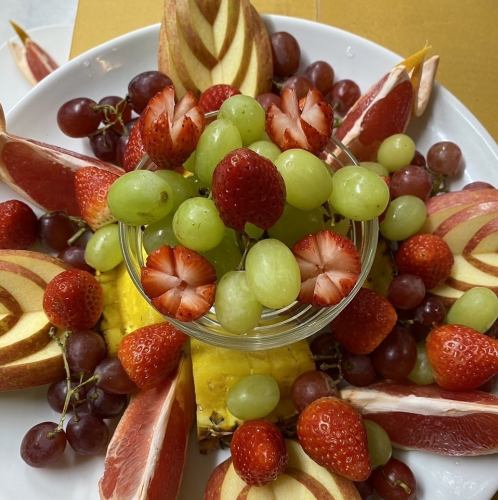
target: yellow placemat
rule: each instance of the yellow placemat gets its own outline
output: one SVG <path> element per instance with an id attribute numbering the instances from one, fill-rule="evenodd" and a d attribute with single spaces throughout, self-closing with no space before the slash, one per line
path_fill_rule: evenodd
<path id="1" fill-rule="evenodd" d="M 428 41 L 442 57 L 437 79 L 456 95 L 477 117 L 497 140 L 498 136 L 498 31 L 495 24 L 498 19 L 498 1 L 494 0 L 259 0 L 253 0 L 253 4 L 260 12 L 281 14 L 310 19 L 336 26 L 377 42 L 402 55 L 408 55 Z M 120 34 L 161 21 L 163 0 L 79 0 L 71 53 L 73 56 Z"/>

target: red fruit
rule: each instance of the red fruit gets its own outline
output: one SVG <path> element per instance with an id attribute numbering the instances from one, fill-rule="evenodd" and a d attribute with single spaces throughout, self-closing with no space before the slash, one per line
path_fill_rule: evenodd
<path id="1" fill-rule="evenodd" d="M 431 234 L 422 234 L 413 236 L 401 244 L 396 255 L 396 263 L 398 268 L 398 272 L 402 274 L 408 273 L 418 276 L 423 280 L 427 289 L 431 289 L 442 283 L 449 277 L 454 261 L 454 257 L 447 243 L 441 237 Z"/>
<path id="2" fill-rule="evenodd" d="M 234 432 L 230 446 L 234 468 L 238 475 L 249 485 L 261 486 L 275 480 L 279 474 L 283 472 L 287 464 L 288 456 L 284 438 L 280 430 L 275 424 L 262 420 L 252 420 L 244 423 Z"/>
<path id="3" fill-rule="evenodd" d="M 295 90 L 286 87 L 281 94 L 281 103 L 279 107 L 272 103 L 267 112 L 266 123 L 266 129 L 273 141 L 283 150 L 294 148 L 305 149 L 314 153 L 319 153 L 326 145 L 331 135 L 333 124 L 333 112 L 331 107 L 325 100 L 320 92 L 314 89 L 308 91 L 301 112 Z"/>
<path id="4" fill-rule="evenodd" d="M 308 455 L 315 461 L 332 472 L 343 476 L 353 481 L 365 481 L 370 474 L 371 470 L 368 452 L 367 437 L 360 414 L 349 404 L 334 397 L 326 397 L 314 401 L 300 413 L 297 428 L 297 433 L 299 442 Z"/>
<path id="5" fill-rule="evenodd" d="M 182 165 L 195 148 L 204 127 L 204 114 L 197 104 L 194 94 L 189 91 L 178 104 L 175 104 L 175 94 L 174 87 L 170 85 L 165 87 L 152 98 L 143 112 L 141 134 L 144 147 L 151 160 L 160 168 L 171 169 Z"/>
<path id="6" fill-rule="evenodd" d="M 153 304 L 161 313 L 182 321 L 193 321 L 204 315 L 210 308 L 214 301 L 216 286 L 216 273 L 214 268 L 207 259 L 193 251 L 182 246 L 178 245 L 174 247 L 162 246 L 150 254 L 141 272 L 141 282 L 145 292 L 151 299 Z"/>
<path id="7" fill-rule="evenodd" d="M 378 347 L 391 331 L 397 322 L 397 314 L 390 302 L 377 292 L 366 288 L 361 288 L 358 293 L 347 306 L 331 324 L 331 330 L 334 336 L 346 350 L 356 355 L 368 354 Z"/>
<path id="8" fill-rule="evenodd" d="M 219 110 L 223 102 L 232 96 L 240 94 L 240 91 L 236 88 L 227 84 L 216 84 L 203 91 L 199 99 L 198 105 L 203 112 L 205 113 Z"/>
<path id="9" fill-rule="evenodd" d="M 376 492 L 381 498 L 393 500 L 415 500 L 417 492 L 416 480 L 410 468 L 404 463 L 393 457 L 388 462 L 377 469 L 372 473 L 371 482 Z"/>
<path id="10" fill-rule="evenodd" d="M 351 240 L 329 230 L 323 230 L 315 234 L 308 235 L 293 246 L 293 252 L 300 268 L 301 278 L 301 288 L 298 300 L 302 302 L 319 306 L 330 306 L 338 303 L 351 292 L 358 279 L 361 269 L 360 256 L 355 246 Z"/>
<path id="11" fill-rule="evenodd" d="M 45 290 L 43 302 L 43 308 L 51 323 L 62 329 L 79 330 L 91 329 L 97 322 L 103 310 L 103 293 L 100 285 L 94 276 L 87 272 L 77 269 L 70 269 L 59 274 L 49 282 Z"/>
<path id="12" fill-rule="evenodd" d="M 37 239 L 38 227 L 38 220 L 32 209 L 28 205 L 21 201 L 17 200 L 11 200 L 0 203 L 0 248 L 5 249 L 25 249 L 32 245 Z"/>
<path id="13" fill-rule="evenodd" d="M 212 195 L 221 218 L 227 226 L 242 232 L 246 223 L 250 222 L 263 229 L 267 229 L 274 225 L 283 213 L 285 202 L 286 193 L 284 181 L 277 169 L 271 161 L 246 148 L 239 148 L 226 155 L 214 170 L 212 186 Z"/>
<path id="14" fill-rule="evenodd" d="M 141 128 L 141 119 L 139 118 L 135 123 L 130 131 L 124 154 L 123 163 L 123 167 L 125 171 L 130 171 L 135 169 L 138 163 L 142 157 L 146 154 L 144 146 L 142 141 Z"/>
<path id="15" fill-rule="evenodd" d="M 435 379 L 438 385 L 448 390 L 464 390 L 477 388 L 494 376 L 498 371 L 498 341 L 480 333 L 472 328 L 459 325 L 443 325 L 432 329 L 426 340 L 427 354 L 433 370 Z"/>
<path id="16" fill-rule="evenodd" d="M 177 368 L 187 336 L 182 332 L 166 322 L 142 327 L 124 337 L 119 348 L 118 357 L 129 378 L 141 389 L 148 389 L 156 386 L 163 381 Z"/>
<path id="17" fill-rule="evenodd" d="M 107 195 L 111 186 L 119 176 L 113 172 L 107 171 L 94 167 L 81 168 L 76 172 L 74 177 L 76 197 L 83 218 L 94 231 L 103 226 L 116 221 L 115 217 L 111 213 L 107 203 Z"/>

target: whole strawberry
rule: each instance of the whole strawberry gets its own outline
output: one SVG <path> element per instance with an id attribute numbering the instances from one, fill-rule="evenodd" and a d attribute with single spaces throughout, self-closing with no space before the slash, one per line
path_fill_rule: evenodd
<path id="1" fill-rule="evenodd" d="M 199 99 L 198 104 L 201 110 L 205 113 L 219 110 L 224 101 L 230 97 L 241 93 L 237 88 L 227 84 L 216 84 L 203 91 Z"/>
<path id="2" fill-rule="evenodd" d="M 114 172 L 95 167 L 87 167 L 76 170 L 74 178 L 76 198 L 83 218 L 94 231 L 103 226 L 116 221 L 114 217 L 111 213 L 107 201 L 107 195 L 110 187 L 119 176 L 118 169 Z"/>
<path id="3" fill-rule="evenodd" d="M 349 404 L 334 397 L 325 397 L 314 401 L 301 412 L 297 426 L 297 433 L 299 442 L 308 455 L 315 461 L 332 472 L 345 477 L 353 481 L 365 481 L 371 473 L 371 468 L 368 451 L 367 436 L 360 414 Z"/>
<path id="4" fill-rule="evenodd" d="M 283 213 L 286 195 L 284 180 L 279 172 L 271 161 L 246 148 L 239 148 L 227 155 L 216 167 L 214 171 L 212 185 L 212 193 L 215 204 L 225 225 L 242 232 L 246 223 L 250 222 L 262 229 L 267 229 L 274 225 Z"/>
<path id="5" fill-rule="evenodd" d="M 284 438 L 280 430 L 275 424 L 262 420 L 246 421 L 234 432 L 230 446 L 234 468 L 238 475 L 249 485 L 261 486 L 275 480 L 279 474 L 284 471 L 288 461 L 288 456 Z"/>
<path id="6" fill-rule="evenodd" d="M 140 328 L 125 336 L 120 345 L 118 353 L 118 358 L 129 377 L 140 389 L 147 389 L 155 386 L 163 381 L 177 368 L 187 336 L 167 322 L 163 322 Z"/>
<path id="7" fill-rule="evenodd" d="M 435 380 L 439 386 L 449 390 L 468 390 L 478 388 L 498 372 L 498 341 L 468 327 L 459 325 L 443 325 L 432 329 L 426 340 L 427 355 L 433 370 Z"/>
<path id="8" fill-rule="evenodd" d="M 129 171 L 134 170 L 136 166 L 145 153 L 145 149 L 142 141 L 141 130 L 141 119 L 139 118 L 135 123 L 130 131 L 128 139 L 124 153 L 123 162 L 123 167 L 125 171 Z"/>
<path id="9" fill-rule="evenodd" d="M 410 237 L 409 239 L 402 243 L 396 254 L 396 264 L 400 274 L 412 274 L 420 277 L 424 282 L 427 289 L 431 289 L 441 284 L 449 277 L 454 261 L 453 255 L 449 247 L 445 241 L 437 235 L 429 234 L 422 234 Z"/>
<path id="10" fill-rule="evenodd" d="M 24 202 L 17 200 L 11 200 L 0 203 L 0 248 L 5 249 L 25 249 L 31 246 L 36 240 L 38 232 L 38 220 L 32 209 Z"/>
<path id="11" fill-rule="evenodd" d="M 52 324 L 62 329 L 79 330 L 91 329 L 97 322 L 103 310 L 103 293 L 100 285 L 94 276 L 87 272 L 77 269 L 70 269 L 59 274 L 48 283 L 44 294 L 43 307 L 46 314 Z"/>
<path id="12" fill-rule="evenodd" d="M 357 294 L 348 305 L 333 321 L 330 326 L 331 331 L 338 342 L 350 353 L 358 355 L 368 354 L 378 347 L 391 331 L 396 324 L 397 316 L 395 309 L 388 300 L 376 292 L 366 288 L 361 288 Z"/>

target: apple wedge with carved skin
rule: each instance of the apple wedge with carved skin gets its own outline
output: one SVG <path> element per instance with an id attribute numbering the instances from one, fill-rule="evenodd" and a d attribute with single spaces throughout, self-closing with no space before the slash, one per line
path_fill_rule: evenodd
<path id="1" fill-rule="evenodd" d="M 6 290 L 4 288 L 0 288 L 0 335 L 10 330 L 15 324 L 22 315 L 22 310 L 19 304 L 15 298 Z"/>

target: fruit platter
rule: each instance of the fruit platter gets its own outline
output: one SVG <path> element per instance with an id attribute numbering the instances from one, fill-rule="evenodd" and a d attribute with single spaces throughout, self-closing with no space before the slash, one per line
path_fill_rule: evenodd
<path id="1" fill-rule="evenodd" d="M 399 56 L 368 41 L 332 27 L 281 16 L 259 16 L 247 0 L 232 2 L 165 1 L 165 21 L 120 37 L 79 56 L 44 78 L 6 117 L 0 112 L 0 419 L 3 430 L 0 498 L 221 500 L 246 499 L 490 499 L 498 489 L 494 470 L 498 463 L 498 396 L 493 395 L 498 364 L 498 186 L 496 142 L 456 98 L 437 84 L 438 48 L 422 47 L 416 54 Z"/>

